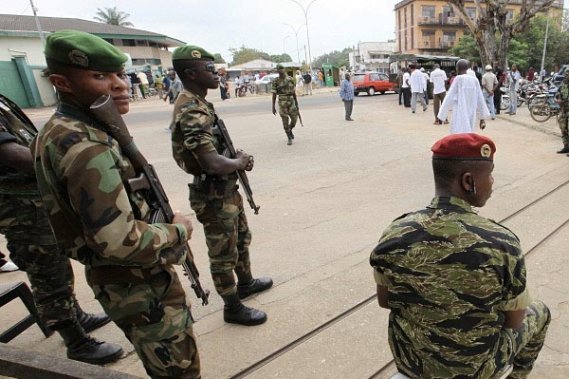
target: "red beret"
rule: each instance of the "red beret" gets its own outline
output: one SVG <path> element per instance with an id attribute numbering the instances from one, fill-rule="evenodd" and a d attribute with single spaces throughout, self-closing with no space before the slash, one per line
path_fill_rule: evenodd
<path id="1" fill-rule="evenodd" d="M 445 137 L 436 142 L 431 149 L 433 153 L 433 159 L 468 160 L 485 160 L 492 161 L 496 151 L 496 147 L 493 141 L 487 137 L 474 133 L 461 133 L 459 134 L 452 134 Z"/>

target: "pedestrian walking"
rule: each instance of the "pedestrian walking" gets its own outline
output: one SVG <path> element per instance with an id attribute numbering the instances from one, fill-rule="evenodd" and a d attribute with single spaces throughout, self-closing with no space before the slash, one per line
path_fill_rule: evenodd
<path id="1" fill-rule="evenodd" d="M 294 138 L 293 129 L 295 126 L 298 119 L 299 113 L 298 103 L 295 91 L 295 85 L 293 79 L 287 75 L 283 66 L 278 63 L 277 68 L 279 76 L 272 82 L 272 112 L 275 116 L 277 112 L 275 105 L 277 97 L 278 96 L 279 114 L 281 118 L 283 127 L 288 139 L 287 145 L 292 145 Z"/>
<path id="2" fill-rule="evenodd" d="M 173 117 L 172 149 L 174 159 L 183 170 L 195 177 L 189 186 L 191 207 L 195 212 L 199 222 L 203 224 L 210 261 L 210 269 L 217 293 L 222 297 L 224 304 L 224 322 L 250 326 L 262 324 L 268 319 L 265 312 L 244 305 L 241 300 L 271 287 L 273 283 L 271 278 L 252 278 L 249 248 L 251 240 L 251 233 L 243 206 L 243 201 L 237 186 L 237 170 L 252 171 L 254 164 L 253 156 L 239 150 L 235 158 L 228 158 L 222 152 L 228 147 L 221 144 L 217 129 L 218 117 L 212 104 L 206 101 L 207 89 L 216 89 L 219 83 L 214 64 L 214 56 L 199 46 L 187 45 L 175 49 L 172 56 L 174 67 L 183 82 L 184 90 L 176 102 Z"/>
<path id="3" fill-rule="evenodd" d="M 303 95 L 312 95 L 312 77 L 310 73 L 308 72 L 304 72 L 306 73 L 302 76 L 303 84 Z"/>
<path id="4" fill-rule="evenodd" d="M 424 78 L 423 84 L 424 86 L 424 91 L 423 93 L 424 95 L 425 102 L 428 106 L 429 102 L 428 87 L 429 77 L 430 77 L 428 73 L 425 71 L 424 67 L 421 67 L 420 70 Z"/>
<path id="5" fill-rule="evenodd" d="M 402 83 L 401 89 L 402 89 L 404 107 L 409 108 L 411 107 L 411 90 L 409 82 L 410 76 L 410 68 L 403 68 Z"/>
<path id="6" fill-rule="evenodd" d="M 339 95 L 343 102 L 345 109 L 345 121 L 355 121 L 351 117 L 353 108 L 354 94 L 354 88 L 352 83 L 350 79 L 351 79 L 350 74 L 346 72 L 344 80 L 342 80 L 339 92 Z"/>
<path id="7" fill-rule="evenodd" d="M 127 86 L 124 80 L 124 64 L 127 58 L 122 51 L 99 37 L 81 31 L 63 30 L 52 33 L 47 38 L 45 52 L 51 82 L 57 90 L 60 101 L 57 111 L 40 131 L 31 148 L 34 160 L 39 189 L 59 246 L 66 249 L 73 258 L 84 264 L 87 282 L 102 307 L 133 345 L 148 375 L 152 378 L 200 378 L 200 361 L 192 325 L 193 321 L 182 285 L 173 266 L 182 264 L 186 259 L 185 249 L 176 249 L 190 238 L 193 229 L 189 219 L 177 212 L 171 223 L 147 223 L 151 207 L 146 199 L 146 189 L 135 190 L 124 183 L 139 176 L 132 161 L 125 155 L 125 148 L 109 134 L 104 123 L 98 121 L 89 108 L 94 101 L 104 95 L 109 95 L 119 114 L 126 114 L 129 109 Z"/>
<path id="8" fill-rule="evenodd" d="M 483 96 L 478 79 L 474 76 L 466 73 L 469 67 L 469 61 L 462 59 L 456 63 L 456 70 L 458 74 L 454 79 L 452 84 L 442 104 L 437 117 L 441 121 L 446 119 L 449 111 L 453 111 L 450 124 L 451 128 L 451 134 L 460 133 L 473 133 L 477 118 L 480 118 L 480 128 L 484 129 L 486 125 L 485 121 L 490 115 Z"/>
<path id="9" fill-rule="evenodd" d="M 441 70 L 439 65 L 435 63 L 434 69 L 431 73 L 429 79 L 433 85 L 433 100 L 434 118 L 435 116 L 434 124 L 437 125 L 441 124 L 437 117 L 441 104 L 444 100 L 446 93 L 446 86 L 447 76 L 445 71 Z M 449 123 L 445 118 L 444 123 Z"/>
<path id="10" fill-rule="evenodd" d="M 518 237 L 506 227 L 479 215 L 475 208 L 483 207 L 492 194 L 495 143 L 487 137 L 472 133 L 448 135 L 432 146 L 432 163 L 435 186 L 435 197 L 425 209 L 405 214 L 393 221 L 384 232 L 370 257 L 377 289 L 377 297 L 380 307 L 389 309 L 389 343 L 398 371 L 412 378 L 501 378 L 512 364 L 514 369 L 508 378 L 527 378 L 544 344 L 551 315 L 547 306 L 539 300 L 532 300 L 527 286 L 525 262 Z"/>
<path id="11" fill-rule="evenodd" d="M 420 71 L 415 64 L 410 64 L 411 73 L 409 83 L 411 90 L 411 103 L 412 113 L 416 113 L 416 106 L 418 100 L 423 107 L 423 111 L 426 111 L 428 108 L 424 98 L 425 84 L 425 80 L 424 76 Z"/>
<path id="12" fill-rule="evenodd" d="M 481 81 L 484 98 L 492 120 L 495 120 L 496 114 L 494 104 L 494 92 L 498 85 L 499 84 L 496 75 L 492 71 L 493 69 L 491 65 L 485 65 L 485 73 L 482 77 L 482 81 Z"/>

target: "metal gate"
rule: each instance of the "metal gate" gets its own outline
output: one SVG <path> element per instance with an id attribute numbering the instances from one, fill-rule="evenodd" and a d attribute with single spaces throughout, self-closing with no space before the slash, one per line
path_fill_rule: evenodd
<path id="1" fill-rule="evenodd" d="M 30 103 L 27 97 L 23 82 L 14 61 L 0 61 L 0 93 L 9 98 L 21 108 L 30 108 Z"/>

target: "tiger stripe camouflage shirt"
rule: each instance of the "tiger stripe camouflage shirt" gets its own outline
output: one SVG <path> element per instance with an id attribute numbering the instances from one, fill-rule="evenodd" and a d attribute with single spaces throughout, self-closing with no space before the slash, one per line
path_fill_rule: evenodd
<path id="1" fill-rule="evenodd" d="M 57 113 L 51 117 L 32 144 L 31 150 L 34 157 L 39 189 L 58 243 L 64 248 L 69 249 L 71 256 L 85 264 L 93 266 L 114 265 L 149 267 L 159 263 L 175 263 L 164 261 L 160 254 L 161 250 L 187 240 L 187 232 L 183 225 L 162 223 L 150 224 L 144 221 L 149 214 L 149 207 L 141 192 L 128 192 L 124 184 L 130 178 L 134 178 L 136 174 L 128 158 L 123 155 L 117 141 L 112 138 L 91 118 L 74 107 L 63 105 Z"/>
<path id="2" fill-rule="evenodd" d="M 377 284 L 388 287 L 389 325 L 389 342 L 396 364 L 401 371 L 423 378 L 490 378 L 497 366 L 492 358 L 505 342 L 499 337 L 505 320 L 505 311 L 524 309 L 530 302 L 526 286 L 526 271 L 518 237 L 504 226 L 478 215 L 466 201 L 454 197 L 435 197 L 426 209 L 404 215 L 394 221 L 384 232 L 370 258 Z"/>

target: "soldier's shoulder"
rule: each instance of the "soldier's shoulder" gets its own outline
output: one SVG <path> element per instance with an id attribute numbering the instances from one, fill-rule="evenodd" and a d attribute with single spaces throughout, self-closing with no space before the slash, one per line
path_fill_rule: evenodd
<path id="1" fill-rule="evenodd" d="M 67 152 L 72 146 L 82 142 L 95 142 L 111 146 L 111 139 L 107 133 L 90 125 L 83 121 L 61 114 L 55 114 L 50 119 L 45 126 L 40 132 L 40 138 L 46 146 L 50 145 L 55 147 L 63 153 Z"/>

